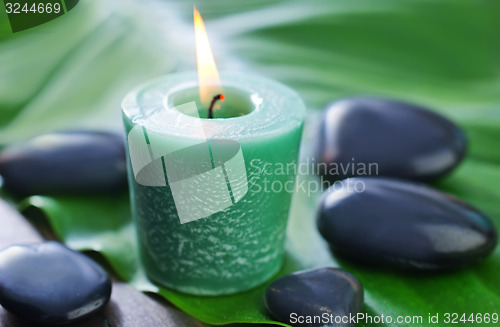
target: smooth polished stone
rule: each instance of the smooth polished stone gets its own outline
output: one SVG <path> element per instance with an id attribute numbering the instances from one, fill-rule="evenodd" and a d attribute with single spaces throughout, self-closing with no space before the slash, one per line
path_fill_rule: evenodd
<path id="1" fill-rule="evenodd" d="M 83 254 L 73 251 L 59 243 L 50 241 L 44 243 L 29 245 L 18 245 L 12 246 L 0 252 L 0 304 L 7 310 L 21 319 L 34 323 L 39 323 L 49 325 L 56 325 L 68 323 L 85 318 L 104 307 L 109 300 L 111 292 L 111 282 L 108 275 L 99 265 Z"/>
<path id="2" fill-rule="evenodd" d="M 87 131 L 68 131 L 41 135 L 27 141 L 9 146 L 0 153 L 0 174 L 3 178 L 6 189 L 21 196 L 32 195 L 59 194 L 88 194 L 112 192 L 125 188 L 127 182 L 124 141 L 120 135 L 105 132 Z"/>
<path id="3" fill-rule="evenodd" d="M 373 178 L 353 178 L 338 182 L 329 188 L 323 198 L 319 209 L 317 222 L 320 233 L 329 243 L 334 252 L 354 260 L 425 270 L 449 269 L 463 267 L 483 259 L 493 251 L 497 242 L 497 232 L 491 221 L 482 213 L 468 204 L 452 196 L 419 183 L 393 179 Z"/>
<path id="4" fill-rule="evenodd" d="M 349 318 L 362 311 L 363 305 L 363 289 L 361 284 L 355 276 L 344 270 L 332 268 L 322 268 L 312 270 L 302 271 L 285 276 L 271 283 L 265 291 L 265 303 L 268 310 L 278 321 L 294 326 L 317 326 L 354 327 Z M 323 318 L 315 321 L 315 316 Z"/>
<path id="5" fill-rule="evenodd" d="M 378 98 L 359 97 L 340 100 L 328 105 L 324 110 L 320 124 L 316 148 L 316 156 L 321 172 L 327 180 L 334 181 L 350 177 L 385 176 L 425 181 L 433 180 L 442 177 L 456 167 L 465 155 L 467 142 L 464 132 L 447 118 L 419 106 L 393 100 Z"/>

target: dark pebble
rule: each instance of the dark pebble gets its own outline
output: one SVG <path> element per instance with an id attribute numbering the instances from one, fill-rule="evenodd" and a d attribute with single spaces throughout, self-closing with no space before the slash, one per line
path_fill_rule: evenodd
<path id="1" fill-rule="evenodd" d="M 363 288 L 358 279 L 350 273 L 340 269 L 330 268 L 322 268 L 299 272 L 279 278 L 267 287 L 265 294 L 265 305 L 274 318 L 284 323 L 294 326 L 343 326 L 348 327 L 356 325 L 345 321 L 346 317 L 355 316 L 363 309 Z M 326 321 L 313 320 L 315 316 L 328 320 Z M 344 323 L 339 320 L 344 318 Z"/>
<path id="2" fill-rule="evenodd" d="M 0 153 L 0 174 L 3 178 L 5 187 L 9 191 L 21 196 L 32 195 L 57 194 L 87 194 L 111 192 L 124 188 L 126 184 L 126 170 L 124 142 L 122 136 L 104 132 L 82 131 L 70 131 L 41 135 L 25 142 L 9 146 Z"/>
<path id="3" fill-rule="evenodd" d="M 31 322 L 52 325 L 64 324 L 87 317 L 104 307 L 110 298 L 111 290 L 111 282 L 106 272 L 97 264 L 83 254 L 73 251 L 57 242 L 46 242 L 41 244 L 12 246 L 0 252 L 0 304 L 7 310 L 20 318 Z"/>
<path id="4" fill-rule="evenodd" d="M 316 155 L 317 160 L 321 163 L 320 170 L 327 180 L 333 181 L 356 176 L 386 176 L 425 181 L 437 179 L 449 172 L 462 160 L 466 151 L 466 138 L 464 133 L 453 123 L 442 116 L 418 106 L 391 100 L 375 98 L 351 98 L 335 102 L 326 107 L 320 124 Z"/>
<path id="5" fill-rule="evenodd" d="M 493 224 L 485 215 L 466 203 L 452 196 L 418 183 L 384 178 L 352 178 L 340 182 L 330 187 L 322 200 L 318 214 L 318 227 L 321 234 L 329 243 L 333 251 L 343 256 L 356 260 L 423 270 L 454 269 L 474 263 L 484 258 L 492 252 L 497 243 L 497 233 Z"/>

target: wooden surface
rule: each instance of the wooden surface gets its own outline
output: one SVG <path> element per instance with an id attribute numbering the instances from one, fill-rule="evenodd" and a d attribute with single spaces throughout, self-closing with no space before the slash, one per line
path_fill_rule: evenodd
<path id="1" fill-rule="evenodd" d="M 153 295 L 147 295 L 136 290 L 124 283 L 115 280 L 110 302 L 103 311 L 83 321 L 70 325 L 77 327 L 155 327 L 168 326 L 195 327 L 208 326 L 182 312 L 161 298 Z M 16 211 L 0 199 L 0 250 L 13 244 L 32 243 L 43 241 L 42 236 Z M 34 327 L 33 324 L 24 323 L 0 307 L 0 327 Z"/>

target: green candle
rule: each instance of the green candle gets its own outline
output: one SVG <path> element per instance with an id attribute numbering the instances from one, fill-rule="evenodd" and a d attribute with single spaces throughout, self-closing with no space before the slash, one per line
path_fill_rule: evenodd
<path id="1" fill-rule="evenodd" d="M 274 81 L 252 75 L 231 73 L 220 74 L 225 100 L 214 113 L 214 119 L 207 119 L 208 110 L 199 103 L 197 74 L 173 74 L 148 83 L 127 94 L 122 104 L 124 123 L 127 134 L 129 160 L 128 165 L 132 210 L 137 228 L 141 258 L 147 274 L 155 282 L 178 291 L 199 295 L 214 295 L 235 293 L 252 288 L 266 281 L 280 269 L 283 258 L 286 225 L 294 187 L 296 166 L 305 110 L 303 102 L 294 91 Z"/>

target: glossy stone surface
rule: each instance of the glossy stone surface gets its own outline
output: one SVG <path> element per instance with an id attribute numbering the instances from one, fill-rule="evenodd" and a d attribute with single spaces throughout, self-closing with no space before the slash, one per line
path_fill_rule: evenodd
<path id="1" fill-rule="evenodd" d="M 361 97 L 341 100 L 327 106 L 322 116 L 317 142 L 316 160 L 324 165 L 320 167 L 326 179 L 332 181 L 351 177 L 382 176 L 397 177 L 425 181 L 432 180 L 441 177 L 450 171 L 461 161 L 466 151 L 466 138 L 463 132 L 453 123 L 442 116 L 418 106 L 386 99 Z"/>
<path id="2" fill-rule="evenodd" d="M 0 154 L 0 174 L 3 178 L 6 189 L 19 195 L 70 194 L 87 194 L 110 192 L 124 188 L 127 182 L 124 141 L 122 136 L 104 132 L 82 131 L 70 131 L 45 134 L 27 141 L 7 147 Z"/>
<path id="3" fill-rule="evenodd" d="M 340 182 L 328 189 L 320 205 L 317 222 L 320 233 L 330 244 L 333 251 L 350 259 L 409 268 L 429 270 L 458 268 L 474 263 L 484 258 L 492 252 L 497 242 L 497 233 L 493 224 L 485 215 L 466 203 L 452 196 L 418 183 L 386 178 L 352 178 Z"/>
<path id="4" fill-rule="evenodd" d="M 64 324 L 81 319 L 94 313 L 105 306 L 110 298 L 111 290 L 111 282 L 106 272 L 97 264 L 83 254 L 73 251 L 56 242 L 46 242 L 41 244 L 12 246 L 0 252 L 0 303 L 4 308 L 20 318 L 31 322 L 52 325 Z"/>
<path id="5" fill-rule="evenodd" d="M 268 286 L 265 295 L 265 303 L 268 310 L 278 321 L 295 326 L 337 326 L 354 327 L 355 325 L 348 322 L 335 324 L 335 318 L 348 317 L 362 311 L 363 305 L 363 289 L 361 284 L 355 276 L 344 270 L 332 268 L 321 268 L 312 270 L 302 271 L 282 277 Z M 326 317 L 327 321 L 316 321 L 306 318 L 315 316 Z"/>

